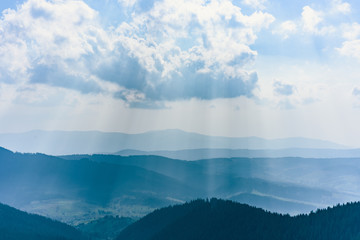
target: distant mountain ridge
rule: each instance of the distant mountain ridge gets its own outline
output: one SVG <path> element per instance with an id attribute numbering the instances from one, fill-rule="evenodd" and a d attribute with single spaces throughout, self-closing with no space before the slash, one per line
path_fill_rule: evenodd
<path id="1" fill-rule="evenodd" d="M 360 149 L 316 149 L 294 148 L 288 149 L 260 149 L 256 150 L 252 149 L 190 149 L 171 151 L 144 151 L 128 149 L 119 151 L 114 153 L 115 155 L 126 156 L 153 155 L 166 157 L 174 159 L 186 160 L 190 161 L 202 159 L 223 158 L 232 158 L 236 157 L 249 158 L 277 158 L 290 157 L 313 158 L 360 158 Z"/>
<path id="2" fill-rule="evenodd" d="M 0 134 L 0 146 L 19 152 L 39 152 L 54 155 L 77 154 L 112 153 L 126 149 L 135 149 L 145 151 L 174 151 L 188 149 L 215 148 L 236 149 L 277 149 L 300 148 L 339 149 L 346 148 L 339 144 L 327 141 L 321 140 L 302 138 L 293 138 L 275 139 L 271 140 L 255 137 L 228 137 L 210 136 L 178 130 L 168 130 L 154 131 L 137 134 L 130 134 L 114 132 L 80 131 L 42 131 L 39 130 L 22 133 L 7 133 Z"/>

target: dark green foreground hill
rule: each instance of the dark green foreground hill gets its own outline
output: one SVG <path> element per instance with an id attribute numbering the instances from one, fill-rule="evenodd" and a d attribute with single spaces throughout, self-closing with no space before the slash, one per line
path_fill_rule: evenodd
<path id="1" fill-rule="evenodd" d="M 6 205 L 0 204 L 0 240 L 59 240 L 84 240 L 89 238 L 84 237 L 81 232 L 70 226 L 60 222 L 56 221 L 37 215 L 33 214 L 29 214 Z"/>
<path id="2" fill-rule="evenodd" d="M 237 239 L 285 239 L 338 239 L 360 239 L 360 203 L 351 203 L 322 210 L 306 215 L 291 216 L 267 212 L 261 209 L 230 201 L 212 199 L 208 201 L 200 200 L 193 201 L 182 205 L 173 206 L 157 210 L 131 225 L 120 233 L 117 240 L 155 240 L 170 239 L 175 240 L 180 239 L 195 240 L 215 240 L 224 239 L 228 240 Z"/>

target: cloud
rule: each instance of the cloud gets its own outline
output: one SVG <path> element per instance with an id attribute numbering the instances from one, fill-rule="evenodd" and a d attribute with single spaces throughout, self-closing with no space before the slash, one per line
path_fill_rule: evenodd
<path id="1" fill-rule="evenodd" d="M 310 7 L 309 6 L 305 6 L 303 9 L 302 16 L 304 30 L 311 32 L 317 32 L 317 25 L 323 20 L 321 14 L 322 16 L 322 13 L 314 10 Z"/>
<path id="2" fill-rule="evenodd" d="M 360 97 L 360 89 L 356 87 L 355 87 L 352 92 L 352 95 L 358 97 Z"/>
<path id="3" fill-rule="evenodd" d="M 133 7 L 137 2 L 137 0 L 118 0 L 118 2 L 126 7 Z"/>
<path id="4" fill-rule="evenodd" d="M 294 109 L 295 107 L 292 102 L 288 99 L 283 99 L 279 101 L 277 105 L 277 108 L 289 110 Z"/>
<path id="5" fill-rule="evenodd" d="M 302 20 L 302 27 L 304 31 L 310 33 L 318 35 L 323 35 L 331 33 L 335 31 L 335 28 L 331 25 L 327 25 L 324 21 L 324 16 L 327 16 L 321 11 L 317 11 L 308 6 L 303 7 L 301 22 Z"/>
<path id="6" fill-rule="evenodd" d="M 360 59 L 360 39 L 358 39 L 354 40 L 346 41 L 342 43 L 342 47 L 338 48 L 336 48 L 341 55 L 347 56 L 354 57 L 358 59 Z"/>
<path id="7" fill-rule="evenodd" d="M 174 101 L 193 98 L 200 99 L 233 98 L 241 96 L 251 97 L 257 83 L 257 75 L 251 68 L 258 52 L 251 49 L 260 30 L 268 27 L 274 20 L 273 16 L 260 10 L 248 15 L 242 13 L 241 9 L 228 0 L 194 1 L 173 1 L 167 0 L 146 4 L 142 1 L 118 1 L 126 7 L 141 8 L 142 12 L 132 15 L 128 21 L 106 29 L 101 24 L 101 15 L 83 2 L 66 0 L 61 1 L 29 0 L 14 10 L 6 10 L 0 22 L 0 81 L 15 84 L 29 85 L 38 84 L 51 87 L 76 90 L 84 94 L 106 93 L 123 100 L 128 106 L 139 107 L 162 106 L 164 101 Z"/>
<path id="8" fill-rule="evenodd" d="M 256 41 L 256 33 L 270 24 L 275 19 L 268 13 L 258 12 L 248 15 L 242 14 L 241 9 L 235 6 L 229 1 L 212 1 L 167 1 L 159 2 L 148 12 L 135 16 L 132 22 L 122 24 L 116 31 L 124 38 L 120 40 L 124 48 L 128 50 L 133 58 L 137 59 L 142 67 L 141 72 L 148 73 L 140 80 L 136 77 L 136 82 L 141 81 L 143 89 L 134 89 L 144 94 L 146 99 L 155 100 L 174 100 L 194 98 L 202 99 L 231 98 L 241 96 L 251 96 L 257 80 L 257 75 L 245 70 L 254 60 L 257 53 L 249 47 Z"/>
<path id="9" fill-rule="evenodd" d="M 273 89 L 276 94 L 285 96 L 289 96 L 293 94 L 296 88 L 293 85 L 280 82 L 281 81 L 274 81 L 273 85 Z"/>
<path id="10" fill-rule="evenodd" d="M 282 36 L 284 40 L 285 39 L 286 39 L 291 35 L 296 33 L 298 29 L 297 24 L 293 21 L 288 20 L 290 21 L 285 21 L 280 24 L 274 31 L 273 29 L 273 34 L 278 34 Z"/>
<path id="11" fill-rule="evenodd" d="M 265 5 L 267 1 L 268 0 L 243 0 L 242 3 L 242 4 L 247 5 L 253 8 L 258 9 L 264 10 L 265 9 Z"/>
<path id="12" fill-rule="evenodd" d="M 33 84 L 39 83 L 46 84 L 57 87 L 61 87 L 80 91 L 82 93 L 98 93 L 102 91 L 101 87 L 94 81 L 90 79 L 87 79 L 80 75 L 65 73 L 67 72 L 55 65 L 54 66 L 44 65 L 38 65 L 37 67 L 31 70 L 30 75 L 30 83 L 35 83 Z"/>
<path id="13" fill-rule="evenodd" d="M 330 12 L 335 14 L 338 13 L 343 14 L 347 14 L 351 12 L 351 6 L 348 2 L 344 2 L 341 0 L 334 0 L 330 3 L 332 4 L 332 8 L 331 8 Z"/>
<path id="14" fill-rule="evenodd" d="M 342 32 L 343 30 L 342 36 L 344 39 L 343 43 L 342 41 L 342 46 L 335 49 L 339 52 L 338 53 L 344 56 L 353 57 L 359 59 L 360 59 L 360 38 L 359 40 L 360 34 L 360 24 L 356 22 L 351 23 L 353 24 L 343 24 L 342 27 Z"/>
<path id="15" fill-rule="evenodd" d="M 360 24 L 356 22 L 355 22 L 351 24 L 343 24 L 342 29 L 343 27 L 343 34 L 342 34 L 345 39 L 349 40 L 353 40 L 357 39 L 360 35 Z"/>
<path id="16" fill-rule="evenodd" d="M 352 95 L 354 98 L 353 106 L 356 108 L 360 108 L 359 99 L 360 101 L 360 88 L 358 87 L 354 87 L 352 93 Z"/>
<path id="17" fill-rule="evenodd" d="M 289 36 L 297 34 L 308 34 L 321 36 L 333 34 L 341 30 L 344 20 L 342 15 L 351 13 L 351 5 L 348 3 L 341 0 L 334 0 L 329 3 L 321 8 L 321 10 L 317 10 L 307 5 L 302 8 L 301 17 L 283 21 L 281 23 L 275 24 L 272 33 L 280 35 L 284 39 L 290 38 Z"/>
<path id="18" fill-rule="evenodd" d="M 101 49 L 105 45 L 103 40 L 104 32 L 97 23 L 97 13 L 81 1 L 61 1 L 51 2 L 43 0 L 30 0 L 21 5 L 15 10 L 8 9 L 4 11 L 0 26 L 1 35 L 0 42 L 0 49 L 1 63 L 0 70 L 2 74 L 0 81 L 16 84 L 20 82 L 31 84 L 43 84 L 53 86 L 60 86 L 65 88 L 76 89 L 83 93 L 94 92 L 99 92 L 100 88 L 95 82 L 91 82 L 89 73 L 86 70 L 85 59 Z"/>
<path id="19" fill-rule="evenodd" d="M 154 5 L 157 0 L 118 0 L 118 4 L 119 3 L 125 8 L 125 12 L 131 13 L 131 14 L 149 11 Z"/>

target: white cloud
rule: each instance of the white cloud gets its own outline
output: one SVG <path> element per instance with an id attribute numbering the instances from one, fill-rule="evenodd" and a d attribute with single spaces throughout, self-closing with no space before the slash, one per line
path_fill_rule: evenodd
<path id="1" fill-rule="evenodd" d="M 240 8 L 234 5 L 229 0 L 223 1 L 216 0 L 208 1 L 201 0 L 195 1 L 182 0 L 178 1 L 165 0 L 161 2 L 156 2 L 151 10 L 133 16 L 132 21 L 121 24 L 117 29 L 118 39 L 122 46 L 129 51 L 131 56 L 138 60 L 141 66 L 149 73 L 144 84 L 149 86 L 150 91 L 162 91 L 164 99 L 190 98 L 194 97 L 198 98 L 227 97 L 245 95 L 250 96 L 257 78 L 255 74 L 249 70 L 257 54 L 250 46 L 256 41 L 258 31 L 267 27 L 274 21 L 274 17 L 267 13 L 257 11 L 250 15 L 243 14 Z M 159 98 L 159 96 L 147 91 L 146 98 Z M 127 99 L 126 91 L 117 96 Z M 230 91 L 229 84 L 235 84 Z M 208 90 L 204 91 L 205 85 L 209 86 Z"/>
<path id="2" fill-rule="evenodd" d="M 82 55 L 94 52 L 93 46 L 89 44 L 90 40 L 96 40 L 98 28 L 95 24 L 95 20 L 97 13 L 81 1 L 65 1 L 49 2 L 42 0 L 30 0 L 25 3 L 17 10 L 9 10 L 4 14 L 3 23 L 6 28 L 6 41 L 10 38 L 19 38 L 25 40 L 29 51 L 31 51 L 31 55 L 44 57 L 43 61 L 49 60 L 49 58 L 60 57 L 64 59 L 73 59 L 77 60 Z"/>
<path id="3" fill-rule="evenodd" d="M 290 96 L 293 95 L 296 90 L 295 86 L 292 84 L 286 83 L 276 80 L 273 83 L 273 90 L 276 95 L 286 96 Z"/>
<path id="4" fill-rule="evenodd" d="M 348 2 L 344 2 L 341 0 L 333 0 L 331 3 L 332 7 L 330 11 L 332 13 L 337 14 L 335 13 L 347 14 L 351 12 L 351 6 Z"/>
<path id="5" fill-rule="evenodd" d="M 259 11 L 247 15 L 242 13 L 241 9 L 228 0 L 224 1 L 216 0 L 207 1 L 203 0 L 191 1 L 186 0 L 176 1 L 167 0 L 156 2 L 150 10 L 131 16 L 130 22 L 124 22 L 116 28 L 105 29 L 101 26 L 99 14 L 81 1 L 62 0 L 57 1 L 37 0 L 29 0 L 14 10 L 4 11 L 0 26 L 0 39 L 1 73 L 0 80 L 14 83 L 20 81 L 24 84 L 40 84 L 71 89 L 86 93 L 95 93 L 106 92 L 122 99 L 126 102 L 137 102 L 171 100 L 195 98 L 205 99 L 234 97 L 246 95 L 250 97 L 256 85 L 257 77 L 251 66 L 257 54 L 251 47 L 255 41 L 260 30 L 268 27 L 275 20 L 272 15 Z M 133 5 L 136 1 L 121 1 L 128 6 Z M 205 90 L 205 86 L 212 86 Z"/>
<path id="6" fill-rule="evenodd" d="M 126 7 L 132 7 L 136 4 L 137 0 L 118 0 L 118 2 Z"/>
<path id="7" fill-rule="evenodd" d="M 341 47 L 335 49 L 341 54 L 341 55 L 356 58 L 360 60 L 360 38 L 359 40 L 360 34 L 360 25 L 357 21 L 352 23 L 346 23 L 341 25 L 342 36 L 344 40 Z M 349 13 L 351 11 L 351 7 L 349 3 L 344 2 L 344 3 L 340 0 L 335 0 L 333 1 L 334 9 L 336 9 L 338 13 L 339 12 L 345 14 Z"/>
<path id="8" fill-rule="evenodd" d="M 326 24 L 325 20 L 324 22 L 324 17 L 327 15 L 323 12 L 321 11 L 317 11 L 313 9 L 309 6 L 305 6 L 304 8 L 303 6 L 302 19 L 302 26 L 304 31 L 310 33 L 320 35 L 324 35 L 335 32 L 336 30 L 334 26 Z"/>
<path id="9" fill-rule="evenodd" d="M 355 39 L 357 40 L 351 40 L 343 42 L 342 47 L 336 49 L 338 50 L 340 54 L 347 56 L 354 57 L 360 59 L 360 39 Z"/>
<path id="10" fill-rule="evenodd" d="M 303 9 L 302 16 L 303 26 L 304 30 L 309 32 L 314 33 L 318 32 L 318 24 L 323 21 L 322 14 L 321 12 L 313 10 L 311 7 L 307 6 L 306 5 Z"/>
<path id="11" fill-rule="evenodd" d="M 283 39 L 287 39 L 290 36 L 296 34 L 310 34 L 322 36 L 326 35 L 330 35 L 342 31 L 343 23 L 343 19 L 338 19 L 340 18 L 339 14 L 349 14 L 351 11 L 351 5 L 348 3 L 341 0 L 333 0 L 321 8 L 321 10 L 314 9 L 314 8 L 308 5 L 304 6 L 302 10 L 300 18 L 295 18 L 291 20 L 287 20 L 282 22 L 278 24 L 273 28 L 272 33 L 280 35 Z"/>
<path id="12" fill-rule="evenodd" d="M 240 73 L 237 69 L 241 68 L 255 56 L 256 52 L 250 49 L 249 45 L 253 44 L 256 39 L 256 32 L 263 28 L 266 28 L 275 19 L 269 14 L 261 12 L 256 12 L 249 16 L 242 14 L 241 9 L 235 6 L 229 1 L 220 1 L 214 0 L 207 3 L 204 1 L 166 1 L 157 3 L 151 11 L 135 17 L 133 23 L 129 24 L 125 23 L 117 30 L 124 36 L 121 40 L 125 46 L 129 48 L 133 55 L 141 59 L 144 66 L 151 72 L 160 71 L 156 64 L 161 63 L 163 77 L 177 71 L 181 66 L 195 61 L 204 63 L 203 67 L 199 68 L 199 72 L 206 72 L 210 70 L 223 71 L 227 72 L 231 76 L 235 76 Z M 234 63 L 235 67 L 229 66 Z M 191 46 L 186 46 L 187 42 Z"/>
<path id="13" fill-rule="evenodd" d="M 351 24 L 346 24 L 342 25 L 343 33 L 343 37 L 348 40 L 353 40 L 357 39 L 360 35 L 360 24 L 356 22 L 355 22 Z"/>
<path id="14" fill-rule="evenodd" d="M 243 0 L 242 3 L 242 4 L 247 5 L 255 9 L 259 9 L 263 10 L 265 9 L 265 5 L 267 2 L 267 0 Z"/>
<path id="15" fill-rule="evenodd" d="M 54 72 L 58 71 L 60 75 L 56 77 L 54 75 L 44 76 L 34 82 L 67 87 L 66 84 L 70 84 L 70 88 L 81 90 L 83 86 L 98 88 L 86 69 L 84 57 L 92 55 L 110 48 L 110 42 L 104 30 L 99 26 L 97 13 L 83 2 L 79 1 L 59 1 L 29 0 L 14 10 L 9 9 L 4 12 L 0 24 L 2 33 L 0 39 L 0 48 L 1 64 L 0 68 L 2 75 L 1 80 L 11 83 L 15 83 L 21 81 L 24 83 L 34 81 L 33 76 L 37 74 L 39 70 L 43 70 L 48 69 L 48 73 Z M 64 78 L 68 78 L 68 83 Z"/>
<path id="16" fill-rule="evenodd" d="M 286 22 L 282 22 L 274 31 L 273 29 L 273 34 L 278 34 L 282 36 L 284 40 L 285 39 L 286 39 L 291 35 L 296 33 L 298 29 L 297 24 L 293 21 L 284 21 Z"/>
<path id="17" fill-rule="evenodd" d="M 351 24 L 343 24 L 342 27 L 342 31 L 343 31 L 342 35 L 345 40 L 342 44 L 342 46 L 336 49 L 341 55 L 360 59 L 360 38 L 359 40 L 360 34 L 360 24 L 356 22 L 355 22 Z"/>
<path id="18" fill-rule="evenodd" d="M 328 11 L 324 11 L 316 10 L 309 6 L 304 6 L 302 10 L 301 17 L 302 18 L 298 19 L 284 21 L 277 25 L 272 31 L 273 34 L 279 34 L 284 39 L 290 38 L 288 37 L 295 34 L 305 34 L 324 35 L 328 35 L 334 33 L 339 30 L 328 22 L 328 18 L 332 16 L 340 11 L 345 11 L 344 3 L 335 0 L 331 3 L 331 7 Z M 334 9 L 334 8 L 337 8 L 336 13 Z"/>

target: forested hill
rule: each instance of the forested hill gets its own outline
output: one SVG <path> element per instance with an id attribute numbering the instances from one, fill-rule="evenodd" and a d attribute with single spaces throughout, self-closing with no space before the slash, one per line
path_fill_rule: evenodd
<path id="1" fill-rule="evenodd" d="M 27 213 L 16 209 L 0 203 L 0 240 L 17 240 L 21 239 L 32 240 L 83 240 L 88 238 L 84 236 L 81 232 L 70 226 L 63 223 L 46 218 L 38 215 L 32 214 Z"/>
<path id="2" fill-rule="evenodd" d="M 118 236 L 117 240 L 143 240 L 152 239 L 156 240 L 169 239 L 175 240 L 180 239 L 194 240 L 243 239 L 325 239 L 360 239 L 360 203 L 351 203 L 322 210 L 306 215 L 301 215 L 294 217 L 267 212 L 261 209 L 230 201 L 211 199 L 210 201 L 198 200 L 181 205 L 173 206 L 161 209 L 153 212 L 127 228 Z"/>

